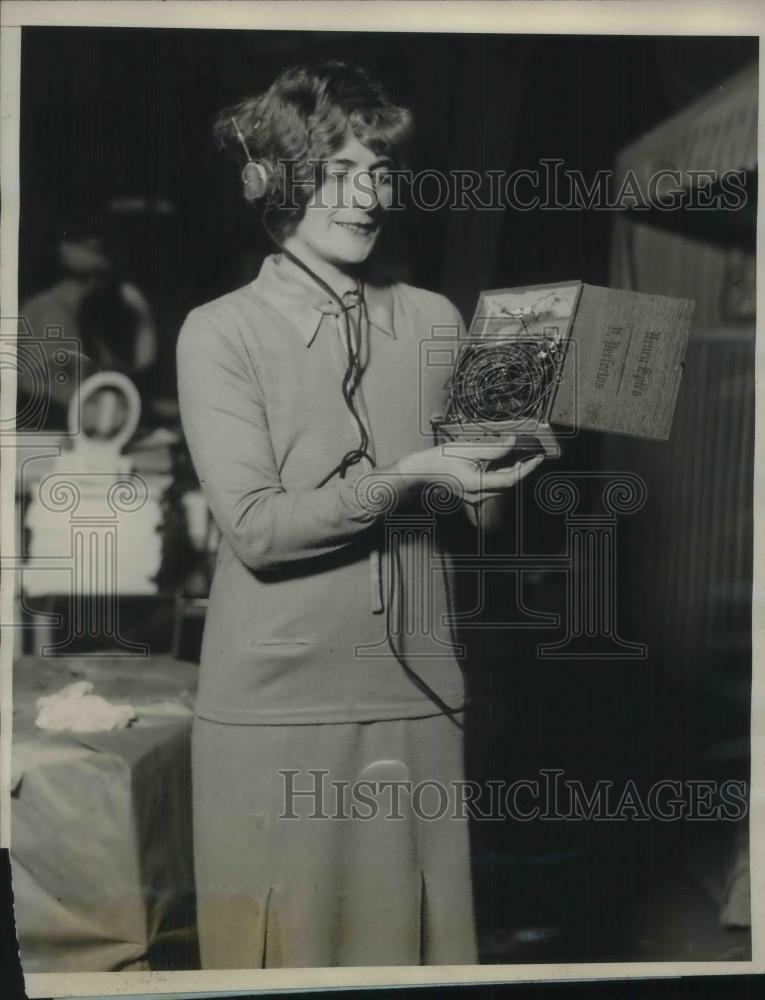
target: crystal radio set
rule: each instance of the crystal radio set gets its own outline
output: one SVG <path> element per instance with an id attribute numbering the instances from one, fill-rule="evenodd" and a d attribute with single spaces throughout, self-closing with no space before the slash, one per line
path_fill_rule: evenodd
<path id="1" fill-rule="evenodd" d="M 460 344 L 453 364 L 446 413 L 431 421 L 436 442 L 496 442 L 516 436 L 515 452 L 559 456 L 558 438 L 575 433 L 578 428 L 665 441 L 670 435 L 694 306 L 693 301 L 571 282 L 482 291 L 466 339 Z"/>

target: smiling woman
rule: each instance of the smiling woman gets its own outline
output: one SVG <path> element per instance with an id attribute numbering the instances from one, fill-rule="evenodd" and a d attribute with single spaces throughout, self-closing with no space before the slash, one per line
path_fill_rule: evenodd
<path id="1" fill-rule="evenodd" d="M 434 532 L 407 532 L 391 542 L 385 519 L 387 509 L 434 521 L 433 495 L 451 495 L 442 512 L 513 487 L 534 464 L 484 473 L 480 461 L 498 458 L 511 449 L 470 446 L 450 456 L 424 444 L 420 415 L 444 409 L 442 369 L 420 370 L 420 345 L 435 326 L 460 334 L 463 321 L 444 296 L 382 278 L 372 256 L 389 203 L 388 172 L 401 162 L 412 125 L 411 113 L 390 103 L 380 87 L 358 68 L 334 61 L 285 71 L 266 92 L 220 114 L 218 141 L 241 157 L 245 199 L 255 204 L 278 249 L 251 283 L 189 313 L 177 344 L 181 416 L 192 458 L 222 537 L 205 629 L 193 741 L 194 837 L 201 956 L 205 968 L 289 966 L 461 964 L 477 962 L 466 818 L 447 814 L 437 820 L 377 813 L 374 822 L 341 814 L 314 820 L 310 777 L 320 768 L 328 782 L 373 784 L 383 800 L 390 781 L 433 782 L 448 787 L 463 776 L 464 685 L 457 647 L 446 625 L 450 582 Z M 296 817 L 285 818 L 285 774 L 294 789 L 306 789 Z"/>
<path id="2" fill-rule="evenodd" d="M 318 65 L 294 67 L 283 72 L 264 94 L 249 98 L 221 112 L 214 128 L 220 150 L 261 166 L 266 174 L 266 190 L 262 205 L 262 217 L 273 234 L 281 241 L 292 234 L 310 202 L 312 208 L 325 207 L 336 213 L 338 222 L 342 222 L 349 190 L 368 196 L 359 204 L 359 212 L 385 209 L 386 199 L 375 209 L 377 186 L 386 180 L 391 166 L 403 167 L 406 148 L 413 131 L 413 116 L 409 110 L 390 103 L 382 87 L 360 68 L 336 61 L 326 61 Z"/>
<path id="3" fill-rule="evenodd" d="M 344 145 L 327 162 L 324 183 L 316 189 L 318 196 L 307 204 L 299 229 L 286 239 L 283 245 L 299 256 L 315 270 L 326 259 L 336 267 L 359 265 L 368 257 L 379 235 L 383 214 L 389 206 L 391 195 L 389 171 L 393 161 L 388 157 L 381 158 L 362 144 L 349 128 Z"/>

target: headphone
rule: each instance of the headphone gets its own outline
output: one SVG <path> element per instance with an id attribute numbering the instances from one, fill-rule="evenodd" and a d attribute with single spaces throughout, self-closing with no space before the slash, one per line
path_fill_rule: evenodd
<path id="1" fill-rule="evenodd" d="M 247 160 L 242 172 L 242 179 L 244 186 L 244 193 L 247 201 L 252 202 L 259 200 L 269 193 L 273 186 L 273 172 L 269 164 L 265 161 L 252 158 L 244 135 L 236 118 L 232 116 L 231 119 L 238 139 L 244 150 Z"/>

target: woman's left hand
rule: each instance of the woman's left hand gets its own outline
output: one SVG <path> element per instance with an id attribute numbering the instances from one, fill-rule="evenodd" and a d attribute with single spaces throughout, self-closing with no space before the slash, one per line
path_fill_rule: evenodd
<path id="1" fill-rule="evenodd" d="M 500 492 L 493 490 L 482 491 L 470 497 L 466 496 L 463 507 L 469 520 L 473 526 L 477 526 L 480 517 L 481 524 L 484 529 L 490 529 L 503 520 L 503 513 L 507 509 L 510 498 L 506 489 Z M 524 460 L 519 460 L 506 470 L 510 474 L 517 474 L 517 483 L 539 467 L 546 455 L 538 454 Z"/>

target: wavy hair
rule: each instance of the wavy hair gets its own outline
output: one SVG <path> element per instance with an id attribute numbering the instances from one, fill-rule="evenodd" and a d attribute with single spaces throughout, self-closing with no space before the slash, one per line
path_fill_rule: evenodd
<path id="1" fill-rule="evenodd" d="M 282 239 L 294 231 L 312 195 L 317 179 L 316 162 L 327 159 L 344 145 L 349 127 L 360 142 L 378 155 L 389 156 L 397 166 L 402 166 L 413 131 L 413 115 L 408 109 L 392 103 L 381 84 L 359 66 L 333 59 L 298 65 L 284 70 L 264 93 L 247 98 L 219 112 L 214 125 L 214 134 L 218 148 L 245 163 L 248 154 L 271 165 L 275 180 L 271 191 L 263 200 L 264 219 Z M 286 191 L 286 171 L 278 169 L 278 164 L 292 163 L 290 191 Z"/>

